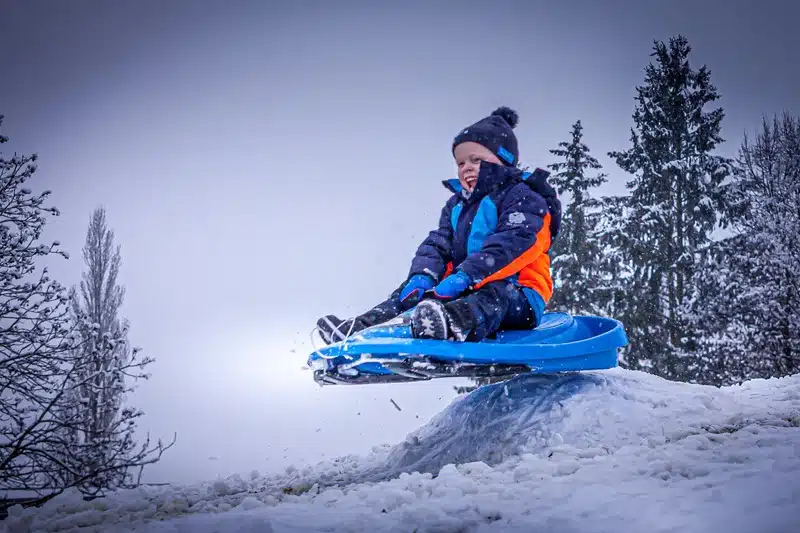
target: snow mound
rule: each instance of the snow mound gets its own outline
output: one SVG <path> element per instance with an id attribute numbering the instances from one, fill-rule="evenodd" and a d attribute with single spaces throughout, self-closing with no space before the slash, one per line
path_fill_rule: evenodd
<path id="1" fill-rule="evenodd" d="M 289 468 L 282 476 L 238 476 L 194 486 L 144 487 L 85 503 L 76 492 L 65 493 L 37 509 L 14 508 L 2 526 L 9 532 L 79 531 L 196 532 L 414 531 L 463 532 L 494 531 L 629 532 L 767 532 L 800 531 L 800 375 L 779 379 L 755 380 L 736 387 L 718 388 L 670 382 L 645 373 L 617 370 L 548 376 L 527 375 L 479 389 L 457 399 L 439 415 L 395 446 L 378 447 L 367 457 L 347 456 L 300 470 Z"/>
<path id="2" fill-rule="evenodd" d="M 611 454 L 627 448 L 648 448 L 694 436 L 704 436 L 736 431 L 750 425 L 796 425 L 797 389 L 788 403 L 782 398 L 776 402 L 776 412 L 789 406 L 787 418 L 780 421 L 760 404 L 752 404 L 750 396 L 720 393 L 719 389 L 686 384 L 670 383 L 651 375 L 623 371 L 604 374 L 581 373 L 555 376 L 521 376 L 505 383 L 481 388 L 452 406 L 393 450 L 389 459 L 392 477 L 403 471 L 435 472 L 447 464 L 481 461 L 493 465 L 524 454 L 575 454 L 583 458 Z"/>

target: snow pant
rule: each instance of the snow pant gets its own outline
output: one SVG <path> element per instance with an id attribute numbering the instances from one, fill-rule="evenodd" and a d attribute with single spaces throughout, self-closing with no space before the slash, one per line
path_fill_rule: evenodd
<path id="1" fill-rule="evenodd" d="M 466 341 L 476 342 L 492 335 L 502 329 L 530 329 L 539 325 L 546 304 L 541 296 L 533 290 L 519 285 L 511 280 L 499 280 L 489 283 L 477 290 L 469 292 L 456 299 L 445 302 L 445 308 L 451 319 L 464 331 L 469 331 Z M 355 331 L 393 319 L 408 309 L 400 301 L 399 296 L 402 286 L 391 294 L 388 299 L 362 315 L 356 317 Z"/>

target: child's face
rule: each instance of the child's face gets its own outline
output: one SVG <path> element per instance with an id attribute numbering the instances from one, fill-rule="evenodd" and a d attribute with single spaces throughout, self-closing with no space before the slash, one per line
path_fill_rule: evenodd
<path id="1" fill-rule="evenodd" d="M 485 161 L 501 165 L 503 164 L 496 155 L 487 148 L 480 144 L 471 141 L 458 144 L 455 148 L 454 155 L 458 170 L 458 177 L 461 184 L 465 189 L 471 193 L 474 189 L 477 182 L 481 161 Z"/>

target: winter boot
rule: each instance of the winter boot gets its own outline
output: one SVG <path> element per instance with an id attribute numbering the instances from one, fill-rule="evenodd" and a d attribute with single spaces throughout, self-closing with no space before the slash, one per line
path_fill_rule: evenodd
<path id="1" fill-rule="evenodd" d="M 319 319 L 317 323 L 318 330 L 324 342 L 329 345 L 333 343 L 345 340 L 348 335 L 355 333 L 357 329 L 364 329 L 358 328 L 354 324 L 354 319 L 349 319 L 344 321 L 333 315 L 328 315 Z"/>
<path id="2" fill-rule="evenodd" d="M 366 328 L 383 323 L 396 317 L 401 312 L 399 300 L 390 299 L 376 306 L 367 312 L 350 319 L 342 320 L 333 315 L 328 315 L 317 320 L 317 326 L 323 341 L 329 344 L 342 341 L 348 337 Z"/>
<path id="3" fill-rule="evenodd" d="M 443 340 L 452 340 L 460 342 L 465 340 L 469 332 L 465 320 L 460 320 L 459 313 L 455 313 L 439 300 L 429 299 L 419 303 L 414 310 L 411 317 L 412 336 L 416 338 L 423 338 Z"/>

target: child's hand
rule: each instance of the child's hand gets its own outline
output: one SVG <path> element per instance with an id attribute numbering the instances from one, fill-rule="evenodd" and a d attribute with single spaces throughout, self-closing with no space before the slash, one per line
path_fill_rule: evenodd
<path id="1" fill-rule="evenodd" d="M 418 274 L 411 277 L 400 293 L 400 301 L 404 303 L 413 302 L 418 302 L 426 291 L 434 287 L 435 283 L 432 277 L 422 274 Z"/>
<path id="2" fill-rule="evenodd" d="M 434 288 L 434 297 L 442 299 L 449 299 L 457 297 L 467 289 L 470 285 L 471 281 L 468 275 L 460 270 L 455 273 L 447 277 Z"/>

